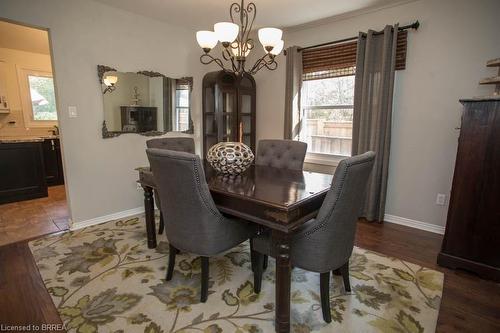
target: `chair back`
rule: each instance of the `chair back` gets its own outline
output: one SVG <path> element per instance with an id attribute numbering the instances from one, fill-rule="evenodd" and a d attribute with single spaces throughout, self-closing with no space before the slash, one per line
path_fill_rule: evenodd
<path id="1" fill-rule="evenodd" d="M 220 252 L 220 246 L 227 243 L 225 239 L 230 234 L 231 225 L 227 225 L 224 218 L 215 206 L 207 185 L 203 168 L 200 159 L 197 155 L 169 150 L 151 148 L 146 150 L 161 203 L 161 211 L 169 218 L 165 218 L 165 231 L 170 243 L 175 247 L 181 250 L 200 255 L 212 255 Z"/>
<path id="2" fill-rule="evenodd" d="M 147 148 L 154 148 L 185 152 L 193 154 L 195 153 L 195 146 L 194 139 L 189 137 L 165 137 L 161 138 L 157 138 L 146 141 Z"/>
<path id="3" fill-rule="evenodd" d="M 292 257 L 298 261 L 296 266 L 318 272 L 325 272 L 339 268 L 349 260 L 353 250 L 356 227 L 366 196 L 366 190 L 369 177 L 375 161 L 375 153 L 371 151 L 342 160 L 337 167 L 334 176 L 331 187 L 320 209 L 316 218 L 309 223 L 298 240 L 292 244 L 293 252 Z"/>
<path id="4" fill-rule="evenodd" d="M 307 144 L 303 142 L 291 140 L 260 140 L 258 146 L 255 164 L 294 170 L 302 170 L 307 148 Z"/>

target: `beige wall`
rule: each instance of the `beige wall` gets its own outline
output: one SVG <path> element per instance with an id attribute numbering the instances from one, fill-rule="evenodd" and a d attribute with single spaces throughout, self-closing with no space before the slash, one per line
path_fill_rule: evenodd
<path id="1" fill-rule="evenodd" d="M 1 0 L 0 5 L 0 16 L 50 29 L 52 42 L 55 78 L 59 104 L 59 117 L 64 154 L 66 182 L 72 218 L 78 222 L 142 206 L 142 191 L 137 191 L 135 181 L 137 177 L 134 167 L 148 164 L 144 149 L 147 137 L 130 134 L 111 139 L 101 139 L 101 125 L 103 118 L 101 88 L 97 78 L 96 66 L 101 63 L 125 71 L 153 70 L 173 77 L 194 76 L 193 105 L 195 128 L 195 138 L 199 139 L 200 95 L 202 65 L 198 64 L 199 50 L 196 44 L 194 31 L 173 26 L 91 1 L 59 0 L 32 1 L 24 0 Z M 78 118 L 68 118 L 68 106 L 77 106 Z"/>
<path id="2" fill-rule="evenodd" d="M 447 207 L 435 205 L 436 193 L 450 194 L 458 134 L 454 127 L 459 126 L 461 110 L 458 98 L 489 94 L 493 87 L 479 87 L 478 82 L 481 78 L 494 75 L 496 71 L 485 67 L 486 61 L 500 56 L 500 42 L 498 34 L 500 30 L 500 0 L 422 0 L 305 29 L 286 32 L 284 37 L 287 45 L 307 46 L 357 35 L 358 31 L 365 31 L 370 28 L 380 30 L 387 24 L 399 23 L 408 24 L 417 19 L 421 22 L 420 30 L 409 32 L 407 64 L 407 69 L 397 73 L 396 80 L 387 205 L 385 213 L 441 226 L 445 226 Z M 257 138 L 283 138 L 284 76 L 285 59 L 280 55 L 278 71 L 257 74 Z"/>
<path id="3" fill-rule="evenodd" d="M 2 68 L 1 79 L 4 83 L 8 100 L 10 107 L 10 114 L 0 114 L 0 137 L 21 136 L 42 136 L 50 134 L 48 131 L 51 126 L 44 128 L 30 128 L 24 121 L 23 113 L 30 113 L 32 110 L 23 110 L 21 98 L 22 98 L 19 83 L 17 68 L 21 68 L 51 72 L 51 60 L 49 55 L 4 48 L 0 48 L 0 62 L 3 62 Z M 17 124 L 11 125 L 7 123 L 14 120 Z"/>

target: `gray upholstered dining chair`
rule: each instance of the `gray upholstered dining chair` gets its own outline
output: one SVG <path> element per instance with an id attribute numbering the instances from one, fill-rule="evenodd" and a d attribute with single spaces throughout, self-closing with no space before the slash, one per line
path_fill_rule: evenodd
<path id="1" fill-rule="evenodd" d="M 272 139 L 259 140 L 257 152 L 255 159 L 255 164 L 269 166 L 283 169 L 302 170 L 307 149 L 307 143 L 293 140 Z M 264 271 L 268 265 L 268 257 L 266 254 L 263 259 Z M 250 247 L 254 247 L 252 243 Z"/>
<path id="2" fill-rule="evenodd" d="M 307 144 L 303 142 L 291 140 L 276 140 L 267 139 L 259 141 L 255 162 L 256 165 L 264 165 L 279 168 L 298 170 L 302 171 L 307 148 Z"/>
<path id="3" fill-rule="evenodd" d="M 195 154 L 195 146 L 194 139 L 190 137 L 164 137 L 160 138 L 151 139 L 146 141 L 147 148 L 168 149 L 166 150 L 180 151 Z M 164 215 L 161 210 L 161 206 L 160 199 L 156 190 L 154 192 L 154 199 L 160 211 L 159 235 L 163 233 L 164 227 Z"/>
<path id="4" fill-rule="evenodd" d="M 343 278 L 345 290 L 350 292 L 349 271 L 349 259 L 353 250 L 356 227 L 356 223 L 364 203 L 367 184 L 374 163 L 375 155 L 373 151 L 342 160 L 337 167 L 334 176 L 330 189 L 315 219 L 310 220 L 300 227 L 292 237 L 290 249 L 291 253 L 291 265 L 310 271 L 320 273 L 320 289 L 323 317 L 326 322 L 331 322 L 329 290 L 330 271 L 339 272 Z M 265 233 L 253 239 L 253 250 L 261 254 L 253 256 L 257 263 L 254 271 L 255 279 L 261 279 L 263 268 L 263 255 L 272 255 L 270 238 L 269 234 Z"/>
<path id="5" fill-rule="evenodd" d="M 202 164 L 199 157 L 195 154 L 159 149 L 146 149 L 147 154 L 159 194 L 162 210 L 169 217 L 165 221 L 165 230 L 170 244 L 169 259 L 166 278 L 167 282 L 172 279 L 175 262 L 175 257 L 178 251 L 189 252 L 201 257 L 201 269 L 202 273 L 201 290 L 201 302 L 205 302 L 208 294 L 209 257 L 227 250 L 247 240 L 255 235 L 255 228 L 243 221 L 226 217 L 219 212 L 212 198 L 206 181 Z"/>

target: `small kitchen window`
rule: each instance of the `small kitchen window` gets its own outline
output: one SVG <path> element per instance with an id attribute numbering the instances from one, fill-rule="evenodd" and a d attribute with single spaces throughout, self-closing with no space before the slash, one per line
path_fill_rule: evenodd
<path id="1" fill-rule="evenodd" d="M 23 111 L 26 127 L 49 127 L 57 125 L 57 112 L 54 82 L 52 73 L 43 71 L 22 68 L 18 68 L 18 77 L 21 95 Z"/>

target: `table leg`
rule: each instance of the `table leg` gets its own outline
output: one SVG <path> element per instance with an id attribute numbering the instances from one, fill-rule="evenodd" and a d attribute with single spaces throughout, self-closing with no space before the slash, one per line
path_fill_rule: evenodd
<path id="1" fill-rule="evenodd" d="M 147 186 L 143 186 L 144 194 L 145 215 L 145 219 L 147 235 L 148 248 L 155 248 L 157 245 L 156 238 L 155 221 L 154 210 L 154 206 L 153 189 Z"/>
<path id="2" fill-rule="evenodd" d="M 290 332 L 290 300 L 291 278 L 290 244 L 289 235 L 273 229 L 272 234 L 272 242 L 274 246 L 276 257 L 276 291 L 275 302 L 276 306 L 275 311 L 275 331 L 279 333 L 286 333 Z"/>

